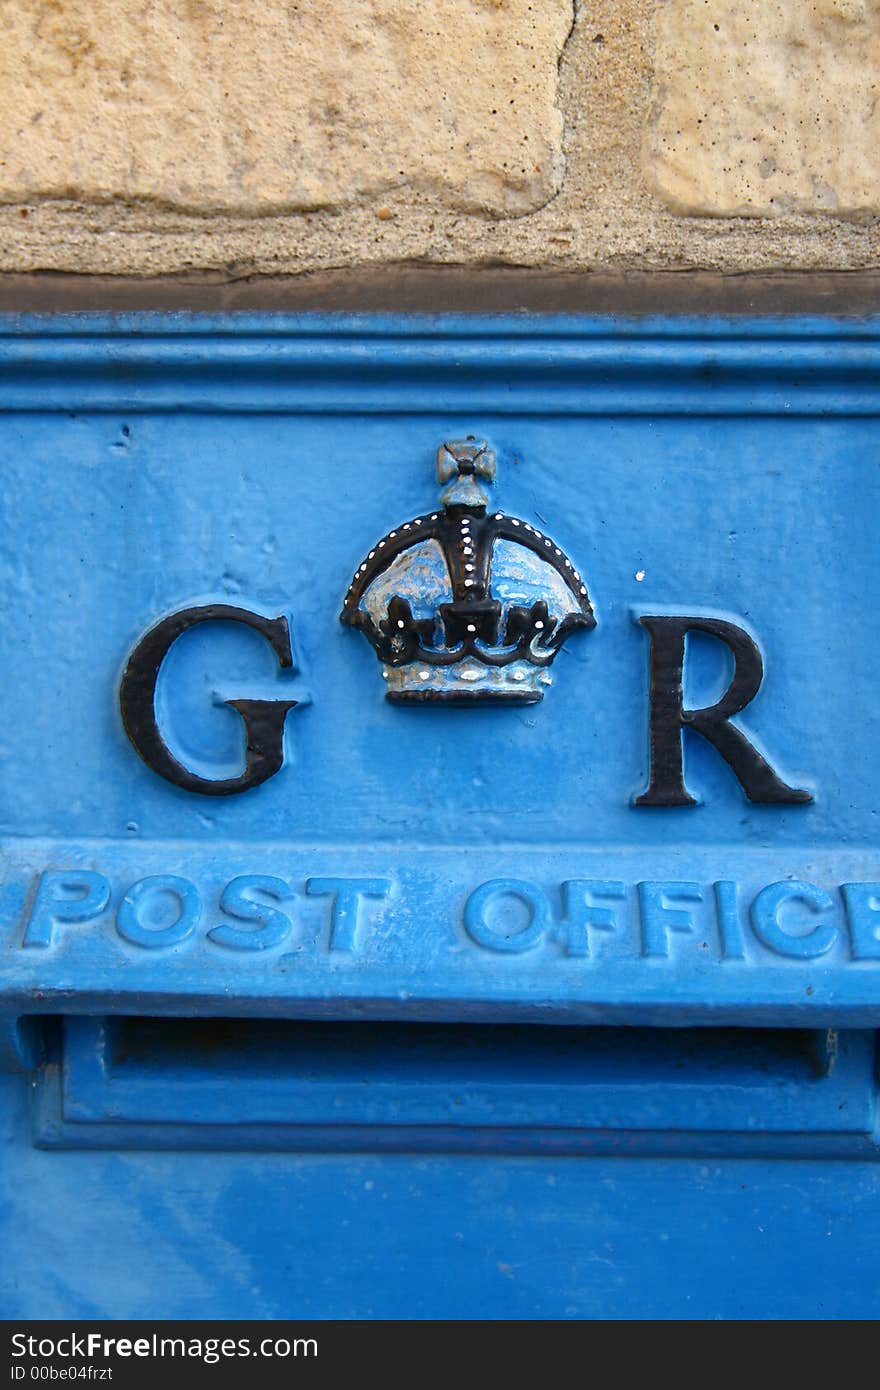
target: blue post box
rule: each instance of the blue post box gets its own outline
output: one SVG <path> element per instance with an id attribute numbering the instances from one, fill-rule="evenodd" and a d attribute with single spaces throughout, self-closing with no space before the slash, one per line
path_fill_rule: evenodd
<path id="1" fill-rule="evenodd" d="M 4 319 L 0 333 L 2 489 L 2 869 L 0 873 L 0 1309 L 7 1318 L 367 1318 L 872 1317 L 880 1278 L 875 1049 L 880 1010 L 877 680 L 880 346 L 873 321 L 769 320 L 89 314 Z"/>

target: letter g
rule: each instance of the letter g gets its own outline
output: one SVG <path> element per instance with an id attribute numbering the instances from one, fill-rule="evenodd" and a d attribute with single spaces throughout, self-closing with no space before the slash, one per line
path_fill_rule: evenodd
<path id="1" fill-rule="evenodd" d="M 288 622 L 284 616 L 268 619 L 250 610 L 223 604 L 183 609 L 162 620 L 145 634 L 130 656 L 120 687 L 120 707 L 127 736 L 142 759 L 155 771 L 174 784 L 187 790 L 215 796 L 228 795 L 245 791 L 262 784 L 278 772 L 283 764 L 283 733 L 286 714 L 299 703 L 295 700 L 236 699 L 225 702 L 242 716 L 246 735 L 246 769 L 237 777 L 218 779 L 204 778 L 188 770 L 172 755 L 158 728 L 155 707 L 156 686 L 163 661 L 174 642 L 189 628 L 211 621 L 237 622 L 255 629 L 273 648 L 283 669 L 293 666 Z"/>

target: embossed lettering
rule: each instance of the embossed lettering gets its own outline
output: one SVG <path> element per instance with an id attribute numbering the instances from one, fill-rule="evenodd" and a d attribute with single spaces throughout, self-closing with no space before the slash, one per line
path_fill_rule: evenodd
<path id="1" fill-rule="evenodd" d="M 599 898 L 619 900 L 625 898 L 625 884 L 615 881 L 572 879 L 562 883 L 563 919 L 557 930 L 557 936 L 564 941 L 567 956 L 586 957 L 591 955 L 590 934 L 593 930 L 613 931 L 618 924 L 613 909 L 600 906 L 593 900 Z"/>
<path id="2" fill-rule="evenodd" d="M 784 930 L 779 921 L 780 908 L 789 903 L 803 903 L 812 915 L 834 911 L 834 902 L 828 893 L 812 884 L 794 879 L 771 884 L 761 890 L 751 905 L 751 922 L 755 934 L 764 945 L 779 955 L 801 959 L 811 959 L 825 954 L 835 943 L 838 934 L 836 928 L 825 922 L 818 923 L 808 931 L 797 934 Z"/>
<path id="3" fill-rule="evenodd" d="M 279 878 L 263 875 L 241 875 L 230 881 L 226 886 L 220 898 L 220 909 L 231 917 L 255 923 L 255 927 L 243 928 L 223 923 L 209 930 L 208 937 L 219 945 L 233 950 L 260 951 L 275 947 L 285 940 L 291 929 L 291 918 L 278 908 L 254 900 L 251 894 L 258 893 L 279 902 L 288 900 L 294 896 L 289 885 Z"/>
<path id="4" fill-rule="evenodd" d="M 757 644 L 745 630 L 726 620 L 700 616 L 642 616 L 637 620 L 648 630 L 651 639 L 650 720 L 650 779 L 648 789 L 636 799 L 635 806 L 673 807 L 697 805 L 684 783 L 682 733 L 688 727 L 708 741 L 731 767 L 751 801 L 766 803 L 807 803 L 813 800 L 810 792 L 786 785 L 743 732 L 729 721 L 753 700 L 763 680 L 763 661 Z M 686 636 L 691 630 L 706 633 L 723 641 L 734 655 L 734 675 L 725 693 L 714 705 L 694 710 L 684 708 L 683 681 Z"/>
<path id="5" fill-rule="evenodd" d="M 880 959 L 880 883 L 848 883 L 841 886 L 845 907 L 847 924 L 850 932 L 852 953 L 855 959 Z"/>
<path id="6" fill-rule="evenodd" d="M 116 924 L 118 933 L 132 945 L 153 949 L 176 945 L 192 933 L 198 921 L 200 913 L 200 895 L 195 885 L 186 879 L 172 875 L 156 875 L 143 878 L 132 885 L 122 900 L 117 911 Z"/>
<path id="7" fill-rule="evenodd" d="M 552 919 L 549 900 L 541 888 L 531 882 L 509 878 L 490 880 L 478 886 L 468 897 L 464 911 L 464 925 L 468 935 L 478 944 L 496 952 L 517 953 L 532 949 L 542 941 Z M 511 900 L 527 913 L 528 919 L 524 925 L 511 920 Z"/>
<path id="8" fill-rule="evenodd" d="M 471 943 L 494 954 L 522 954 L 545 944 L 557 954 L 588 965 L 594 956 L 631 960 L 635 933 L 640 954 L 645 960 L 668 961 L 673 954 L 673 933 L 692 936 L 689 953 L 708 950 L 708 930 L 717 928 L 718 960 L 756 964 L 753 942 L 771 952 L 783 965 L 812 960 L 829 952 L 843 937 L 853 961 L 880 963 L 880 882 L 854 882 L 827 890 L 812 883 L 786 879 L 761 887 L 725 879 L 712 882 L 567 879 L 558 884 L 562 908 L 556 906 L 556 887 L 507 877 L 479 883 L 464 899 L 462 924 Z M 97 920 L 118 902 L 115 918 L 106 917 L 107 927 L 130 945 L 154 951 L 187 942 L 227 951 L 261 953 L 283 945 L 305 922 L 302 896 L 330 899 L 324 911 L 324 931 L 305 934 L 301 948 L 317 952 L 357 950 L 370 913 L 399 893 L 395 880 L 375 877 L 313 876 L 297 883 L 265 874 L 242 874 L 207 892 L 186 878 L 162 873 L 112 887 L 108 878 L 95 870 L 49 869 L 38 876 L 28 906 L 24 889 L 11 883 L 22 919 L 16 937 L 23 948 L 47 948 L 57 943 L 59 928 Z M 408 951 L 412 904 L 381 930 L 394 933 L 396 950 Z M 414 907 L 437 913 L 441 904 L 417 896 Z M 211 920 L 217 910 L 233 920 Z M 598 951 L 599 932 L 608 940 Z"/>
<path id="9" fill-rule="evenodd" d="M 701 902 L 703 898 L 703 889 L 700 884 L 692 882 L 663 882 L 643 881 L 638 886 L 642 939 L 642 954 L 646 957 L 665 957 L 669 955 L 668 931 L 690 932 L 694 929 L 693 915 L 690 910 L 673 906 L 675 900 Z"/>
<path id="10" fill-rule="evenodd" d="M 731 960 L 742 960 L 746 958 L 742 930 L 740 923 L 737 900 L 737 884 L 732 881 L 719 881 L 714 884 L 715 903 L 722 949 L 722 959 Z"/>
<path id="11" fill-rule="evenodd" d="M 58 871 L 47 870 L 40 876 L 21 944 L 26 947 L 50 947 L 53 943 L 55 923 L 82 923 L 100 915 L 107 907 L 110 896 L 110 885 L 102 874 L 88 870 L 67 869 Z"/>
<path id="12" fill-rule="evenodd" d="M 385 899 L 392 889 L 392 881 L 379 878 L 356 878 L 312 877 L 306 881 L 306 893 L 312 896 L 332 896 L 329 945 L 331 950 L 351 951 L 355 949 L 360 921 L 360 906 L 362 898 Z"/>
<path id="13" fill-rule="evenodd" d="M 162 663 L 174 642 L 188 629 L 207 622 L 222 621 L 244 624 L 258 631 L 273 648 L 283 669 L 293 666 L 288 623 L 284 616 L 268 619 L 248 609 L 222 604 L 184 609 L 165 618 L 145 634 L 131 654 L 120 687 L 120 705 L 126 733 L 139 755 L 153 770 L 178 787 L 212 796 L 228 795 L 252 789 L 275 775 L 283 765 L 283 728 L 288 711 L 298 705 L 298 700 L 235 699 L 224 702 L 243 717 L 246 739 L 246 767 L 237 778 L 207 779 L 188 770 L 171 752 L 158 729 L 155 706 L 156 687 Z"/>

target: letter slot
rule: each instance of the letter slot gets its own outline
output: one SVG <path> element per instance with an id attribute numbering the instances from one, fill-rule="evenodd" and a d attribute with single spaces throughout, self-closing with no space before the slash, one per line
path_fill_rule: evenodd
<path id="1" fill-rule="evenodd" d="M 876 1155 L 873 1032 L 715 1028 L 661 1029 L 569 1026 L 68 1017 L 62 1020 L 35 1085 L 35 1139 L 41 1147 L 218 1149 L 704 1154 Z"/>

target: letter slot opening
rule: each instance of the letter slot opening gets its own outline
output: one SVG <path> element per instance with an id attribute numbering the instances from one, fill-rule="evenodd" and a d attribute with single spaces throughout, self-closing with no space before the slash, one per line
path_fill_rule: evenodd
<path id="1" fill-rule="evenodd" d="M 197 1148 L 341 1151 L 361 1150 L 598 1153 L 775 1153 L 874 1154 L 874 1036 L 873 1032 L 713 1028 L 676 1029 L 521 1025 L 69 1017 L 61 1020 L 34 1087 L 34 1139 L 40 1147 Z"/>

